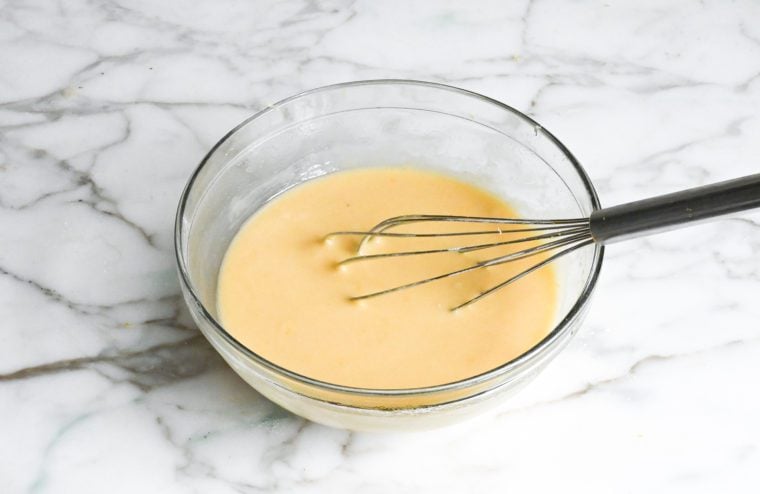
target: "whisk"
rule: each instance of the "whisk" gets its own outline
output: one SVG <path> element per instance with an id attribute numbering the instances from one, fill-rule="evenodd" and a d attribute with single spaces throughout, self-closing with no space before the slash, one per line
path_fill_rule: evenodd
<path id="1" fill-rule="evenodd" d="M 523 243 L 535 244 L 529 247 L 476 263 L 471 266 L 401 285 L 370 293 L 353 296 L 352 300 L 367 299 L 411 288 L 477 270 L 543 254 L 548 256 L 516 274 L 451 309 L 456 310 L 472 304 L 572 252 L 593 244 L 603 244 L 672 229 L 700 220 L 760 207 L 760 173 L 749 176 L 597 210 L 587 218 L 563 219 L 532 219 L 498 218 L 446 215 L 413 214 L 394 217 L 382 221 L 368 231 L 344 231 L 332 232 L 328 236 L 354 235 L 362 237 L 356 255 L 343 260 L 343 264 L 393 257 L 429 255 L 448 252 L 464 253 Z M 362 254 L 362 249 L 372 237 L 422 238 L 435 237 L 499 236 L 505 234 L 523 234 L 506 240 L 494 240 L 474 245 L 456 246 L 434 249 Z M 491 225 L 491 229 L 440 233 L 420 233 L 391 231 L 403 225 L 438 222 Z"/>

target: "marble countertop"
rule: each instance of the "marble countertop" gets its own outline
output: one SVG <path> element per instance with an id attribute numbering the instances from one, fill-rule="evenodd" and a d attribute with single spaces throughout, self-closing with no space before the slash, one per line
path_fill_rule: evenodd
<path id="1" fill-rule="evenodd" d="M 389 77 L 441 81 L 484 93 L 531 114 L 567 144 L 591 174 L 606 205 L 760 171 L 760 4 L 753 1 L 594 2 L 557 0 L 440 2 L 178 0 L 46 1 L 6 0 L 0 6 L 0 493 L 496 492 L 747 493 L 760 490 L 760 217 L 758 213 L 611 246 L 591 312 L 581 332 L 536 382 L 493 414 L 452 428 L 413 434 L 355 434 L 309 423 L 278 408 L 249 388 L 224 364 L 190 322 L 179 295 L 172 250 L 173 215 L 181 188 L 205 152 L 231 127 L 260 108 L 303 89 L 341 81 Z"/>

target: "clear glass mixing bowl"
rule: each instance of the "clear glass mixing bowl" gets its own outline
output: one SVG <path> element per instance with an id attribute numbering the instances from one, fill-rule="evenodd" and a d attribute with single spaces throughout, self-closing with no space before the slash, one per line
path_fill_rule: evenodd
<path id="1" fill-rule="evenodd" d="M 290 187 L 322 175 L 351 168 L 408 165 L 444 172 L 484 187 L 510 201 L 524 217 L 555 218 L 587 216 L 599 206 L 594 188 L 578 162 L 555 137 L 527 116 L 495 100 L 468 91 L 434 83 L 398 80 L 378 80 L 340 84 L 308 91 L 272 105 L 239 125 L 216 144 L 192 175 L 181 197 L 175 226 L 175 246 L 182 293 L 200 330 L 231 367 L 261 394 L 294 413 L 323 424 L 357 430 L 414 429 L 442 425 L 476 413 L 495 404 L 535 376 L 563 348 L 582 321 L 602 263 L 603 247 L 591 245 L 560 260 L 557 266 L 561 294 L 552 332 L 525 354 L 483 374 L 459 381 L 425 388 L 395 390 L 354 388 L 315 380 L 279 366 L 239 343 L 217 320 L 216 301 L 217 277 L 227 247 L 243 222 L 268 201 Z"/>

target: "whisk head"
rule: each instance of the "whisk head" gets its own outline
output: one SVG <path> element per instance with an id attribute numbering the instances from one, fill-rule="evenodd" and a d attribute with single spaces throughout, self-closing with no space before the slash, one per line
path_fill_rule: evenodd
<path id="1" fill-rule="evenodd" d="M 411 288 L 469 272 L 536 256 L 541 257 L 538 261 L 494 286 L 482 291 L 477 295 L 452 308 L 452 311 L 468 306 L 510 284 L 568 254 L 594 242 L 592 237 L 588 218 L 566 219 L 523 219 L 421 214 L 397 216 L 382 221 L 368 231 L 339 231 L 330 233 L 326 236 L 362 236 L 356 255 L 340 261 L 340 265 L 386 258 L 429 255 L 444 253 L 465 253 L 510 246 L 529 245 L 524 248 L 477 262 L 467 267 L 381 290 L 351 297 L 352 300 L 363 300 Z M 406 250 L 367 254 L 362 254 L 362 250 L 371 239 L 377 237 L 414 238 L 485 237 L 489 240 L 469 245 L 413 250 Z M 437 223 L 480 224 L 484 228 L 472 231 L 424 232 L 393 231 L 400 227 L 416 223 Z"/>

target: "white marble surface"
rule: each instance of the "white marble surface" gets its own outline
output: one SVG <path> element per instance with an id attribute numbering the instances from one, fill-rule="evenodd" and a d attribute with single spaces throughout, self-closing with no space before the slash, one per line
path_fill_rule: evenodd
<path id="1" fill-rule="evenodd" d="M 180 189 L 206 150 L 233 125 L 261 107 L 300 90 L 339 81 L 386 77 L 438 80 L 485 93 L 532 114 L 571 148 L 595 179 L 605 205 L 760 171 L 760 3 L 753 1 L 442 1 L 390 2 L 296 1 L 0 0 L 0 489 L 1 493 L 473 492 L 755 493 L 760 485 L 760 213 L 611 247 L 592 311 L 581 333 L 538 381 L 494 415 L 449 429 L 406 435 L 353 434 L 308 423 L 277 408 L 250 389 L 224 365 L 190 323 L 179 298 L 171 245 L 173 216 Z"/>

